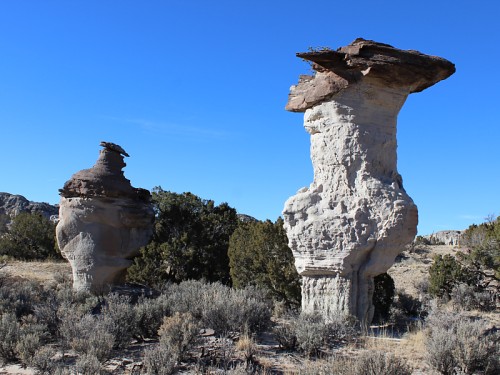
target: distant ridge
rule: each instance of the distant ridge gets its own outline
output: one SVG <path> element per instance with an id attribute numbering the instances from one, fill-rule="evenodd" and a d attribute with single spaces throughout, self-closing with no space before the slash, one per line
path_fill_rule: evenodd
<path id="1" fill-rule="evenodd" d="M 421 236 L 432 244 L 443 244 L 451 246 L 460 246 L 460 238 L 463 231 L 455 230 L 443 230 L 445 231 L 440 231 L 427 235 Z"/>
<path id="2" fill-rule="evenodd" d="M 8 215 L 11 219 L 23 212 L 32 213 L 39 212 L 45 217 L 51 219 L 55 219 L 58 215 L 59 208 L 58 205 L 53 205 L 43 202 L 36 202 L 30 201 L 23 196 L 2 192 L 0 192 L 0 215 Z"/>

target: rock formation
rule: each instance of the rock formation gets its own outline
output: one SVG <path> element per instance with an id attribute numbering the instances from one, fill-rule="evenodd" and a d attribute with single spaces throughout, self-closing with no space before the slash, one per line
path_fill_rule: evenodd
<path id="1" fill-rule="evenodd" d="M 449 230 L 439 231 L 429 235 L 424 235 L 423 238 L 429 241 L 430 244 L 442 244 L 450 246 L 460 246 L 460 238 L 463 231 Z"/>
<path id="2" fill-rule="evenodd" d="M 122 170 L 125 165 L 123 155 L 128 156 L 120 146 L 102 141 L 103 148 L 96 163 L 92 168 L 76 172 L 60 191 L 59 222 L 56 229 L 57 241 L 62 254 L 71 263 L 73 274 L 73 287 L 78 290 L 101 291 L 114 284 L 123 282 L 127 267 L 132 263 L 131 259 L 137 255 L 140 247 L 146 245 L 152 234 L 154 214 L 150 201 L 151 197 L 149 191 L 132 187 L 129 180 L 124 177 Z"/>
<path id="3" fill-rule="evenodd" d="M 297 269 L 302 278 L 302 309 L 307 312 L 318 311 L 327 319 L 337 313 L 354 315 L 362 322 L 369 323 L 373 315 L 373 277 L 386 271 L 393 263 L 396 256 L 415 237 L 418 218 L 417 207 L 405 191 L 397 167 L 396 121 L 398 113 L 410 93 L 418 92 L 450 76 L 455 70 L 454 65 L 445 59 L 422 54 L 416 51 L 403 51 L 386 44 L 360 39 L 347 46 L 334 50 L 323 50 L 296 54 L 301 58 L 312 62 L 313 76 L 300 76 L 298 85 L 292 86 L 286 110 L 304 113 L 304 125 L 311 138 L 311 157 L 314 170 L 314 180 L 309 188 L 303 188 L 286 202 L 284 210 L 285 226 Z"/>
<path id="4" fill-rule="evenodd" d="M 0 215 L 7 215 L 12 219 L 20 213 L 24 212 L 29 213 L 40 213 L 45 217 L 49 219 L 53 219 L 58 213 L 58 207 L 47 203 L 41 202 L 36 202 L 30 201 L 23 196 L 0 192 Z"/>

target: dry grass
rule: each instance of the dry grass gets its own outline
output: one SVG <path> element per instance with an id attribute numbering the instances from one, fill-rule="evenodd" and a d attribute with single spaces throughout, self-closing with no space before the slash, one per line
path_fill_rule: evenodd
<path id="1" fill-rule="evenodd" d="M 14 278 L 21 278 L 43 283 L 52 282 L 56 281 L 57 275 L 64 274 L 71 278 L 71 268 L 68 262 L 39 261 L 26 262 L 16 261 L 9 261 L 5 267 L 0 271 Z"/>

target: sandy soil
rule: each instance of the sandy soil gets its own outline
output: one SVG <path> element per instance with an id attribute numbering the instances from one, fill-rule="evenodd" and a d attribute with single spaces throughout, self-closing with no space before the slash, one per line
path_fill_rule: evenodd
<path id="1" fill-rule="evenodd" d="M 389 269 L 388 274 L 394 279 L 395 287 L 414 297 L 418 297 L 419 293 L 416 286 L 420 282 L 428 280 L 428 272 L 433 260 L 434 256 L 439 255 L 453 254 L 460 250 L 455 247 L 444 245 L 429 246 L 422 245 L 410 248 L 402 252 L 398 257 L 395 264 Z"/>
<path id="2" fill-rule="evenodd" d="M 30 262 L 23 262 L 15 261 L 13 262 L 8 262 L 0 271 L 12 277 L 17 277 L 43 283 L 54 281 L 57 277 L 62 277 L 66 278 L 71 277 L 71 268 L 68 262 L 48 262 L 50 261 L 38 262 L 34 261 Z"/>

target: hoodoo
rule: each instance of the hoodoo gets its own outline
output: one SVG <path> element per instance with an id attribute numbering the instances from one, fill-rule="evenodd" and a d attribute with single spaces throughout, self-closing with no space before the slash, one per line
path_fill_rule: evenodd
<path id="1" fill-rule="evenodd" d="M 57 241 L 62 254 L 71 264 L 73 275 L 73 285 L 75 289 L 99 292 L 108 289 L 111 285 L 123 282 L 127 267 L 131 265 L 131 259 L 139 253 L 139 248 L 147 244 L 152 235 L 154 215 L 149 191 L 132 187 L 129 180 L 124 177 L 122 170 L 125 166 L 124 157 L 129 155 L 119 146 L 108 142 L 101 142 L 102 149 L 95 165 L 91 168 L 77 172 L 64 185 L 60 192 L 59 222 L 56 229 Z"/>
<path id="2" fill-rule="evenodd" d="M 450 76 L 455 70 L 454 64 L 442 58 L 426 55 L 416 51 L 397 49 L 389 45 L 357 38 L 352 44 L 335 50 L 323 50 L 296 54 L 301 58 L 312 62 L 314 76 L 302 75 L 297 85 L 291 87 L 286 110 L 304 113 L 304 126 L 311 137 L 311 156 L 314 172 L 314 180 L 308 188 L 303 188 L 286 202 L 283 213 L 290 247 L 294 253 L 296 267 L 302 278 L 302 310 L 308 312 L 320 312 L 327 320 L 335 314 L 352 314 L 362 322 L 369 324 L 373 316 L 372 300 L 375 276 L 387 271 L 406 244 L 410 243 L 416 234 L 418 219 L 417 207 L 404 189 L 401 175 L 397 172 L 397 148 L 396 133 L 397 115 L 409 94 L 421 91 Z"/>

